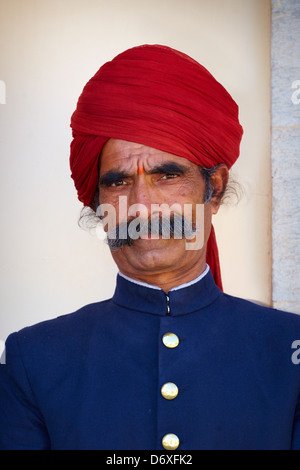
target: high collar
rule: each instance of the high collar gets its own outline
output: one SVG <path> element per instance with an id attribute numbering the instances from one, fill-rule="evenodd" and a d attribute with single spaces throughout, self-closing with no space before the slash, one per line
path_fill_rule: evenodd
<path id="1" fill-rule="evenodd" d="M 214 281 L 211 270 L 199 281 L 178 289 L 172 290 L 167 294 L 160 288 L 153 289 L 144 285 L 137 284 L 123 277 L 118 274 L 116 288 L 112 300 L 117 304 L 128 309 L 163 316 L 175 316 L 187 314 L 203 308 L 213 302 L 221 293 Z"/>

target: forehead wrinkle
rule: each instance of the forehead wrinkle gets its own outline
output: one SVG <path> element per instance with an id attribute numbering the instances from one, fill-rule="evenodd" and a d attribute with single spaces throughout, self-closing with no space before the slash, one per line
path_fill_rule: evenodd
<path id="1" fill-rule="evenodd" d="M 110 171 L 120 172 L 125 173 L 129 176 L 136 174 L 138 169 L 141 168 L 145 169 L 147 172 L 151 170 L 151 168 L 155 168 L 162 165 L 166 162 L 163 158 L 158 161 L 151 162 L 151 156 L 146 152 L 144 152 L 144 155 L 138 154 L 140 155 L 133 155 L 131 154 L 113 159 L 114 161 L 109 165 L 107 165 L 108 168 L 105 174 Z M 100 171 L 101 173 L 101 166 Z"/>
<path id="2" fill-rule="evenodd" d="M 105 158 L 105 172 L 108 170 L 125 171 L 129 176 L 138 173 L 139 168 L 143 168 L 147 173 L 151 173 L 152 168 L 161 167 L 167 163 L 176 166 L 181 167 L 185 173 L 190 170 L 187 160 L 181 157 L 176 156 L 160 150 L 140 144 L 115 140 L 117 141 L 112 141 L 114 145 L 111 147 L 107 146 L 102 155 L 102 163 Z M 100 174 L 103 167 L 100 163 Z"/>
<path id="3" fill-rule="evenodd" d="M 130 175 L 134 173 L 134 162 L 128 157 L 129 158 L 124 157 L 126 158 L 121 158 L 115 159 L 109 164 L 108 164 L 104 166 L 108 168 L 103 172 L 103 164 L 101 168 L 101 164 L 100 166 L 100 176 L 102 176 L 101 173 L 104 175 L 110 172 L 114 172 L 125 173 L 128 175 Z"/>

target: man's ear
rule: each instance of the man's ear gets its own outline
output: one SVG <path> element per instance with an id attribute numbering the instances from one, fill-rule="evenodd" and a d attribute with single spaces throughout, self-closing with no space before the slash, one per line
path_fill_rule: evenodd
<path id="1" fill-rule="evenodd" d="M 228 181 L 229 176 L 229 172 L 228 167 L 224 164 L 220 164 L 216 169 L 212 175 L 211 174 L 210 182 L 213 188 L 213 192 L 212 197 L 210 202 L 212 207 L 212 214 L 216 214 L 218 212 L 221 202 L 223 196 L 225 192 Z"/>

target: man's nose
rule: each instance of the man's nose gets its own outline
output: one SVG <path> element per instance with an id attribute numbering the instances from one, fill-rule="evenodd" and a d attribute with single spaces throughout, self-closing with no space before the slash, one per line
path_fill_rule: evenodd
<path id="1" fill-rule="evenodd" d="M 129 205 L 138 204 L 146 206 L 147 210 L 151 208 L 151 204 L 155 203 L 155 191 L 144 172 L 141 172 L 137 177 L 135 181 L 129 196 L 129 202 L 128 200 Z"/>

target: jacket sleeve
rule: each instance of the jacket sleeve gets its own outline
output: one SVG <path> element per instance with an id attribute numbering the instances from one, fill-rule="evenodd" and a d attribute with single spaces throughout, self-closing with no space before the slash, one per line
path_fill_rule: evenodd
<path id="1" fill-rule="evenodd" d="M 18 343 L 17 334 L 15 333 L 8 337 L 6 344 L 6 363 L 0 365 L 0 449 L 5 450 L 43 450 L 50 449 L 50 441 L 44 421 L 35 401 L 22 360 L 19 350 Z"/>

